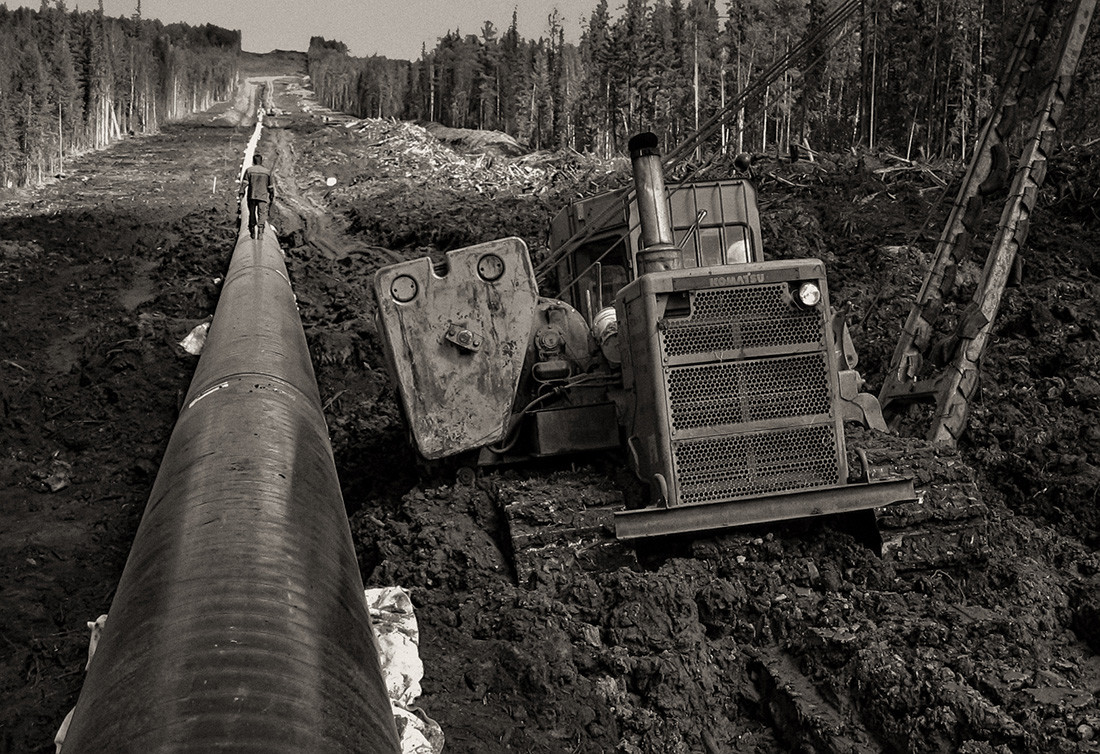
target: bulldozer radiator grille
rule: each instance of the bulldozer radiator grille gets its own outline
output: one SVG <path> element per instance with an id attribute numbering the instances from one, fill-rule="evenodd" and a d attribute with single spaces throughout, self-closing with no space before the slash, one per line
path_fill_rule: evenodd
<path id="1" fill-rule="evenodd" d="M 831 410 L 831 396 L 827 360 L 824 351 L 788 357 L 674 367 L 668 370 L 668 393 L 673 432 L 686 429 L 736 424 L 786 417 L 829 414 Z"/>
<path id="2" fill-rule="evenodd" d="M 797 429 L 733 435 L 674 443 L 674 456 L 680 487 L 680 502 L 684 504 L 713 502 L 717 500 L 753 496 L 778 491 L 811 488 L 839 483 L 835 434 L 831 425 L 813 425 Z"/>
<path id="3" fill-rule="evenodd" d="M 666 356 L 679 356 L 717 351 L 750 348 L 791 346 L 824 342 L 824 323 L 818 311 L 798 309 L 792 304 L 787 283 L 778 283 L 722 289 L 697 291 L 694 295 L 690 317 L 662 319 L 664 351 Z"/>

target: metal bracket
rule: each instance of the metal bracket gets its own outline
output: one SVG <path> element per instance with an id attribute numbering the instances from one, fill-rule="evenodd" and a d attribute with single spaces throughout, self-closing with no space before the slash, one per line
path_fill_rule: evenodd
<path id="1" fill-rule="evenodd" d="M 482 343 L 482 337 L 464 326 L 453 323 L 448 323 L 448 328 L 445 334 L 445 339 L 452 343 L 464 351 L 475 352 L 479 350 Z"/>

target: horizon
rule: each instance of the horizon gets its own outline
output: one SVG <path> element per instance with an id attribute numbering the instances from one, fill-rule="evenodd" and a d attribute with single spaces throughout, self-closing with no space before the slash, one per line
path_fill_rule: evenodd
<path id="1" fill-rule="evenodd" d="M 383 56 L 391 59 L 418 60 L 423 48 L 432 49 L 444 35 L 456 30 L 462 35 L 480 35 L 485 22 L 491 22 L 499 35 L 509 28 L 515 10 L 519 34 L 526 40 L 536 40 L 549 34 L 549 15 L 558 10 L 567 42 L 576 43 L 599 0 L 466 0 L 460 4 L 439 0 L 404 0 L 400 2 L 381 0 L 314 0 L 307 5 L 293 0 L 239 0 L 233 4 L 219 0 L 102 0 L 105 16 L 130 18 L 140 4 L 143 19 L 156 19 L 165 24 L 184 23 L 193 26 L 208 24 L 241 32 L 243 52 L 264 53 L 277 50 L 307 52 L 310 38 L 316 36 L 344 43 L 353 57 Z M 71 10 L 87 10 L 97 7 L 100 0 L 65 0 Z M 40 2 L 0 2 L 3 6 L 39 9 Z M 609 14 L 616 19 L 622 11 L 618 0 L 609 3 Z M 730 0 L 716 0 L 720 14 L 728 10 Z"/>
<path id="2" fill-rule="evenodd" d="M 353 57 L 377 56 L 414 61 L 420 57 L 422 48 L 433 49 L 440 38 L 457 29 L 461 35 L 479 35 L 488 20 L 500 34 L 510 26 L 514 8 L 519 32 L 526 40 L 547 36 L 549 16 L 556 8 L 561 16 L 567 41 L 579 42 L 583 21 L 587 21 L 599 0 L 467 0 L 463 4 L 434 0 L 405 0 L 399 3 L 376 0 L 354 3 L 349 0 L 315 0 L 307 5 L 291 0 L 246 0 L 231 4 L 218 0 L 103 0 L 105 16 L 132 17 L 140 3 L 142 19 L 156 19 L 165 24 L 184 23 L 193 26 L 208 24 L 241 32 L 243 52 L 264 53 L 277 50 L 307 52 L 310 38 L 316 36 L 344 43 Z M 67 1 L 68 9 L 88 11 L 98 6 L 98 0 Z M 5 5 L 38 10 L 40 3 L 19 2 Z"/>

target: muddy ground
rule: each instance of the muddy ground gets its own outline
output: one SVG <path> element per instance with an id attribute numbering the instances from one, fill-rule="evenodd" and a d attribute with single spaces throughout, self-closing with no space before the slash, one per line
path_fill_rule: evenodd
<path id="1" fill-rule="evenodd" d="M 1095 148 L 1059 151 L 1036 213 L 1020 281 L 1006 297 L 968 435 L 958 455 L 903 438 L 871 438 L 874 462 L 912 469 L 923 487 L 968 491 L 982 513 L 988 545 L 959 564 L 907 571 L 873 553 L 839 523 L 813 523 L 662 543 L 644 550 L 641 566 L 593 571 L 546 567 L 518 584 L 500 507 L 520 496 L 605 502 L 618 497 L 622 463 L 614 454 L 482 476 L 474 486 L 420 470 L 406 443 L 372 321 L 370 275 L 392 261 L 515 233 L 541 253 L 548 217 L 569 198 L 625 180 L 624 167 L 567 155 L 466 154 L 407 124 L 347 119 L 303 103 L 293 79 L 283 79 L 262 144 L 282 183 L 275 218 L 309 339 L 365 583 L 406 586 L 416 603 L 427 670 L 421 706 L 443 726 L 449 752 L 1065 752 L 1098 750 L 1100 674 L 1100 518 L 1099 327 L 1100 218 L 1093 193 L 1100 182 L 1100 157 Z M 0 629 L 0 752 L 51 752 L 53 732 L 80 692 L 89 621 L 107 609 L 196 359 L 177 345 L 191 328 L 212 315 L 234 240 L 234 181 L 251 123 L 211 114 L 73 161 L 66 176 L 46 187 L 0 194 L 0 586 L 8 612 Z M 904 169 L 882 158 L 758 165 L 767 248 L 772 256 L 820 256 L 829 265 L 833 300 L 848 301 L 864 374 L 876 389 L 945 213 L 941 183 L 958 177 L 957 165 Z"/>

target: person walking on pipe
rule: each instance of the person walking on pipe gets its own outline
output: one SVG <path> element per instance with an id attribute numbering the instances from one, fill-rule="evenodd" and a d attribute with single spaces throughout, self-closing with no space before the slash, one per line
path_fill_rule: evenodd
<path id="1" fill-rule="evenodd" d="M 275 179 L 270 169 L 263 165 L 263 156 L 256 153 L 253 158 L 253 164 L 245 170 L 244 176 L 240 186 L 239 198 L 247 197 L 249 213 L 249 221 L 248 225 L 251 239 L 262 238 L 267 222 L 270 206 L 275 197 Z"/>

